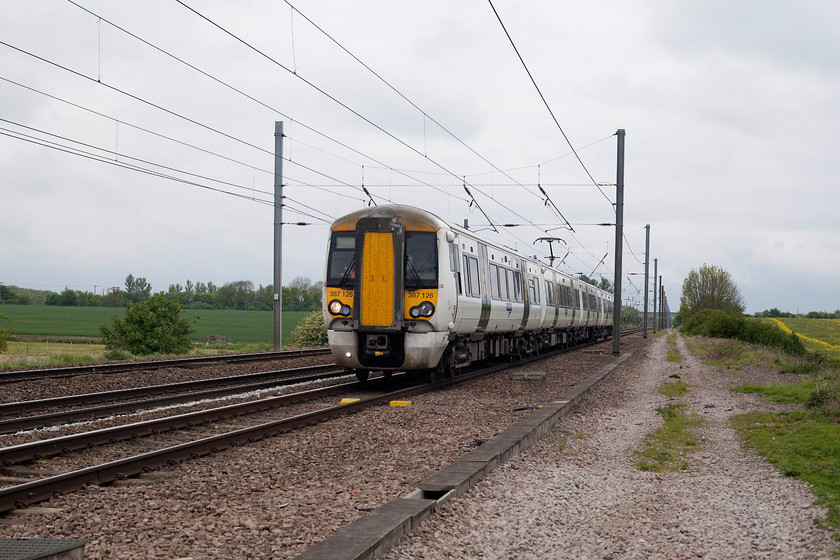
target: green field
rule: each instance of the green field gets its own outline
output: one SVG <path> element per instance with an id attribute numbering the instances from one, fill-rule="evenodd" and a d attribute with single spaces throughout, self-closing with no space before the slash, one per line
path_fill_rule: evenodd
<path id="1" fill-rule="evenodd" d="M 124 308 L 83 307 L 71 307 L 36 305 L 1 305 L 0 312 L 13 321 L 13 335 L 28 335 L 100 337 L 99 326 L 110 325 L 114 318 L 124 316 Z M 195 331 L 191 338 L 198 340 L 205 336 L 214 335 L 226 337 L 233 342 L 270 343 L 273 339 L 273 311 L 203 310 L 189 310 L 184 310 L 183 315 L 188 318 L 198 317 L 194 323 Z M 308 312 L 283 312 L 283 340 L 288 341 L 292 330 Z M 6 326 L 4 321 L 0 326 Z"/>
<path id="2" fill-rule="evenodd" d="M 840 358 L 840 320 L 834 319 L 783 318 L 766 320 L 780 322 L 789 330 L 799 335 L 808 350 L 835 358 Z"/>

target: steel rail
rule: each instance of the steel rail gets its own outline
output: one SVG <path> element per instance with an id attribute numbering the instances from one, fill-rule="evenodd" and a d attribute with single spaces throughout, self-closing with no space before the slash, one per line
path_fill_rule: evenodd
<path id="1" fill-rule="evenodd" d="M 216 378 L 159 385 L 145 386 L 93 393 L 69 395 L 44 399 L 6 403 L 0 404 L 0 416 L 9 416 L 13 414 L 28 413 L 56 406 L 71 406 L 79 404 L 89 404 L 112 401 L 129 398 L 149 397 L 203 389 L 221 386 L 225 386 L 248 383 L 280 377 L 286 374 L 313 372 L 336 368 L 335 364 L 303 367 Z"/>
<path id="2" fill-rule="evenodd" d="M 0 434 L 7 434 L 25 430 L 47 427 L 103 418 L 116 414 L 127 413 L 175 404 L 188 403 L 192 401 L 222 397 L 236 394 L 334 377 L 344 371 L 335 369 L 336 365 L 326 365 L 303 369 L 317 370 L 332 369 L 329 372 L 283 379 L 277 379 L 226 387 L 158 397 L 149 399 L 109 404 L 68 411 L 62 411 L 34 416 L 0 419 Z"/>
<path id="3" fill-rule="evenodd" d="M 311 349 L 307 350 L 293 350 L 273 352 L 230 354 L 212 356 L 190 357 L 134 362 L 97 364 L 56 368 L 25 370 L 17 370 L 0 372 L 0 384 L 39 379 L 59 377 L 70 377 L 80 375 L 97 373 L 118 373 L 138 370 L 190 366 L 194 367 L 253 361 L 264 361 L 304 356 L 321 355 L 330 353 L 330 349 Z"/>
<path id="4" fill-rule="evenodd" d="M 92 447 L 199 425 L 214 421 L 272 409 L 318 398 L 324 398 L 346 393 L 350 391 L 359 391 L 359 382 L 354 380 L 353 382 L 303 391 L 296 393 L 255 400 L 155 419 L 52 438 L 0 448 L 0 465 L 18 464 L 29 460 L 44 458 Z"/>
<path id="5" fill-rule="evenodd" d="M 353 403 L 335 406 L 275 421 L 264 423 L 134 456 L 18 485 L 0 489 L 0 514 L 20 506 L 25 506 L 49 499 L 54 496 L 79 490 L 88 484 L 101 484 L 132 476 L 167 465 L 217 452 L 230 447 L 260 440 L 277 434 L 320 422 L 424 390 L 428 390 L 431 386 L 427 384 L 402 389 L 381 395 L 364 399 Z M 358 382 L 347 384 L 358 388 Z"/>

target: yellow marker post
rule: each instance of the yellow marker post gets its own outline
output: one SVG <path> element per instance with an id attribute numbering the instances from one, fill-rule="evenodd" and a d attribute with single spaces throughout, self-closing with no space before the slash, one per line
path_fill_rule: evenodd
<path id="1" fill-rule="evenodd" d="M 390 401 L 390 406 L 393 407 L 407 406 L 411 406 L 411 401 Z"/>
<path id="2" fill-rule="evenodd" d="M 357 402 L 361 399 L 357 398 L 345 398 L 340 401 L 339 405 L 354 403 L 352 402 Z"/>

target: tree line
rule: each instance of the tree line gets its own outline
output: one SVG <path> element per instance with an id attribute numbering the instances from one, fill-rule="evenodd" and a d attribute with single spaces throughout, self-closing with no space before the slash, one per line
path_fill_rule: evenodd
<path id="1" fill-rule="evenodd" d="M 169 300 L 178 302 L 182 308 L 197 309 L 226 309 L 264 311 L 273 309 L 274 291 L 273 285 L 255 287 L 254 282 L 247 280 L 238 280 L 218 286 L 212 282 L 194 282 L 188 279 L 184 284 L 170 284 L 167 290 L 159 292 Z M 61 292 L 30 290 L 13 286 L 0 285 L 0 304 L 40 304 L 60 306 L 103 307 L 123 307 L 150 299 L 154 293 L 152 287 L 144 277 L 136 277 L 130 274 L 126 277 L 124 287 L 112 287 L 102 294 L 66 288 Z M 282 301 L 284 311 L 314 311 L 321 308 L 322 281 L 314 283 L 307 277 L 296 277 L 287 285 L 282 287 Z"/>
<path id="2" fill-rule="evenodd" d="M 811 319 L 840 319 L 840 309 L 834 311 L 836 312 L 816 311 L 812 311 L 805 314 L 800 314 L 788 312 L 783 312 L 776 308 L 755 313 L 755 317 L 782 318 L 792 318 L 801 317 Z"/>

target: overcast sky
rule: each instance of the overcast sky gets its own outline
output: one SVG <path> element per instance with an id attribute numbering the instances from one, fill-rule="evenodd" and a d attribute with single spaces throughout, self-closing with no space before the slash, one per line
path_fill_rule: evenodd
<path id="1" fill-rule="evenodd" d="M 689 270 L 707 263 L 727 269 L 743 293 L 748 313 L 773 308 L 799 312 L 840 309 L 840 141 L 840 3 L 827 0 L 685 2 L 672 0 L 569 2 L 493 0 L 494 5 L 559 124 L 554 122 L 487 1 L 242 1 L 183 1 L 206 19 L 176 1 L 39 0 L 0 3 L 0 251 L 0 283 L 39 289 L 99 291 L 123 284 L 128 273 L 146 278 L 158 292 L 174 283 L 247 280 L 266 286 L 273 279 L 274 122 L 284 121 L 284 222 L 308 222 L 283 228 L 283 279 L 322 277 L 329 221 L 368 204 L 366 188 L 377 204 L 393 202 L 424 207 L 457 224 L 468 223 L 496 241 L 547 260 L 549 245 L 534 240 L 552 235 L 562 271 L 613 278 L 615 242 L 614 221 L 617 129 L 626 129 L 623 300 L 641 305 L 646 223 L 651 225 L 651 276 L 655 257 L 672 310 L 678 310 L 682 283 Z M 571 152 L 565 133 L 584 165 Z"/>

